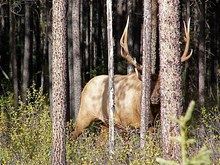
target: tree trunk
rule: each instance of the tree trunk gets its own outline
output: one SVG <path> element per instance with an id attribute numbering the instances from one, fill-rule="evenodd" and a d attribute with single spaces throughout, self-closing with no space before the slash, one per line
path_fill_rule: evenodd
<path id="1" fill-rule="evenodd" d="M 156 63 L 157 47 L 157 43 L 158 39 L 157 41 L 158 35 L 157 37 L 158 21 L 157 22 L 158 7 L 157 0 L 152 0 L 152 6 L 151 8 L 152 12 L 152 16 L 151 25 L 152 31 L 151 48 L 151 73 L 154 74 L 156 73 Z"/>
<path id="2" fill-rule="evenodd" d="M 90 78 L 94 77 L 93 76 L 92 74 L 93 64 L 94 59 L 93 52 L 93 40 L 94 42 L 93 33 L 93 0 L 89 0 L 89 12 L 90 10 L 89 15 L 89 60 L 90 58 L 89 63 L 89 68 Z"/>
<path id="3" fill-rule="evenodd" d="M 48 35 L 48 62 L 49 78 L 49 95 L 50 105 L 50 109 L 53 109 L 53 106 L 52 101 L 53 103 L 52 95 L 52 91 L 53 93 L 52 88 L 52 73 L 51 75 L 52 71 L 52 56 L 53 52 L 52 43 L 53 45 L 52 40 L 52 33 L 51 29 L 47 31 Z"/>
<path id="4" fill-rule="evenodd" d="M 83 29 L 82 33 L 83 37 L 83 51 L 84 49 L 83 57 L 84 55 L 83 60 L 86 62 L 82 63 L 83 68 L 83 72 L 85 76 L 85 80 L 86 82 L 91 78 L 90 75 L 90 62 L 89 41 L 89 12 L 88 13 L 89 9 L 89 1 L 87 0 L 83 0 L 83 11 L 87 10 L 86 11 L 88 12 L 82 12 L 83 21 L 82 25 L 83 23 L 82 31 Z"/>
<path id="5" fill-rule="evenodd" d="M 114 153 L 114 115 L 115 108 L 114 93 L 114 63 L 113 44 L 113 35 L 112 17 L 112 0 L 108 0 L 106 1 L 107 7 L 107 31 L 108 49 L 108 65 L 109 83 L 109 90 L 108 88 L 109 94 L 109 103 L 108 107 L 109 115 L 109 149 L 110 157 L 111 159 Z"/>
<path id="6" fill-rule="evenodd" d="M 71 95 L 71 102 L 73 102 L 73 106 L 71 110 L 71 116 L 74 120 L 77 117 L 79 109 L 80 103 L 81 85 L 81 62 L 80 43 L 80 28 L 79 24 L 80 24 L 79 18 L 80 4 L 80 0 L 75 0 L 73 1 L 72 16 L 72 25 L 73 37 L 72 37 L 74 40 L 73 45 L 73 77 L 71 87 L 73 92 Z"/>
<path id="7" fill-rule="evenodd" d="M 127 3 L 127 17 L 128 15 L 131 23 L 132 21 L 132 8 L 133 4 L 132 3 L 133 1 L 132 0 L 128 0 Z M 127 63 L 127 74 L 132 74 L 130 73 L 134 72 L 134 67 L 133 69 L 132 63 L 131 65 L 128 61 Z M 129 39 L 128 41 L 128 45 L 129 47 L 133 47 L 133 39 Z M 132 32 L 133 30 L 134 29 L 130 28 L 128 30 L 128 36 L 132 36 Z"/>
<path id="8" fill-rule="evenodd" d="M 4 12 L 4 5 L 5 5 L 3 1 L 1 1 L 0 11 L 1 17 L 1 28 L 0 32 L 3 34 L 5 31 L 5 26 L 6 28 L 5 23 L 6 22 L 5 19 L 4 15 L 5 17 Z M 10 3 L 12 4 L 11 1 Z M 10 5 L 10 7 L 11 7 L 11 6 Z"/>
<path id="9" fill-rule="evenodd" d="M 142 38 L 143 50 L 143 60 L 142 83 L 142 88 L 141 107 L 141 118 L 140 137 L 140 146 L 142 150 L 145 146 L 146 135 L 146 131 L 148 127 L 148 115 L 150 111 L 150 101 L 151 77 L 151 2 L 147 0 L 145 0 L 144 3 L 144 14 L 143 21 L 144 19 L 143 26 L 143 34 Z"/>
<path id="10" fill-rule="evenodd" d="M 67 79 L 66 81 L 67 76 L 66 67 L 67 61 L 66 63 L 67 43 L 67 17 L 66 19 L 67 4 L 66 0 L 53 0 L 53 8 L 52 12 L 53 16 L 52 25 L 52 38 L 53 36 L 52 45 L 52 83 L 52 101 L 53 99 L 52 106 L 52 131 L 53 136 L 52 143 L 52 164 L 57 165 L 66 164 L 65 151 L 66 140 L 65 127 L 65 121 L 67 104 L 66 95 L 67 94 L 66 87 Z"/>
<path id="11" fill-rule="evenodd" d="M 47 2 L 48 1 L 44 0 L 41 3 L 45 4 L 43 5 L 42 6 L 40 12 L 40 22 L 42 22 L 46 24 L 46 26 L 44 26 L 40 25 L 41 31 L 41 37 L 42 55 L 44 60 L 43 61 L 42 67 L 41 80 L 41 86 L 44 90 L 45 91 L 49 92 L 49 84 L 48 73 L 49 69 L 48 64 L 49 66 L 48 57 L 48 29 L 50 21 L 48 21 L 47 9 L 48 7 Z"/>
<path id="12" fill-rule="evenodd" d="M 179 131 L 177 123 L 175 123 L 168 118 L 168 116 L 177 117 L 181 114 L 182 110 L 182 101 L 181 80 L 180 57 L 179 58 L 180 52 L 180 34 L 179 29 L 180 27 L 179 0 L 159 0 L 159 31 L 160 53 L 160 75 L 161 89 L 160 87 L 161 93 L 161 116 L 162 138 L 162 145 L 164 153 L 164 158 L 178 159 L 180 155 L 180 151 L 179 146 L 175 143 L 171 141 L 170 137 L 179 135 Z"/>
<path id="13" fill-rule="evenodd" d="M 199 10 L 197 11 L 198 25 L 198 48 L 199 66 L 199 101 L 200 107 L 204 107 L 205 101 L 205 83 L 206 67 L 206 63 L 205 58 L 206 60 L 205 43 L 205 1 L 198 1 L 198 7 L 195 9 Z"/>
<path id="14" fill-rule="evenodd" d="M 29 70 L 30 54 L 31 49 L 30 38 L 30 10 L 29 1 L 26 0 L 25 3 L 25 40 L 24 51 L 23 68 L 23 72 L 22 81 L 23 79 L 22 86 L 22 98 L 23 102 L 26 102 L 27 89 L 29 84 L 29 74 L 30 74 Z"/>
<path id="15" fill-rule="evenodd" d="M 34 11 L 33 15 L 32 24 L 33 24 L 31 29 L 33 29 L 33 37 L 32 42 L 33 40 L 33 48 L 32 52 L 34 52 L 32 56 L 33 62 L 32 61 L 33 67 L 32 65 L 33 71 L 33 72 L 31 75 L 31 77 L 35 77 L 33 78 L 38 88 L 39 87 L 43 87 L 44 80 L 42 76 L 43 73 L 44 61 L 45 60 L 42 52 L 43 44 L 44 39 L 42 38 L 41 37 L 42 32 L 41 23 L 41 12 L 42 12 L 39 7 L 35 7 L 36 13 Z M 40 1 L 37 1 L 36 4 L 36 6 L 40 6 Z M 36 63 L 35 61 L 34 59 L 36 59 Z"/>
<path id="16" fill-rule="evenodd" d="M 15 17 L 13 13 L 12 12 L 12 8 L 13 0 L 10 0 L 10 12 L 9 10 L 10 14 L 9 13 L 10 21 L 10 34 L 9 32 L 10 37 L 9 46 L 11 51 L 10 53 L 11 57 L 12 71 L 13 77 L 12 75 L 13 81 L 13 86 L 14 98 L 15 106 L 19 105 L 18 104 L 18 79 L 17 64 L 16 49 L 16 45 L 15 38 L 16 40 L 15 36 L 16 38 L 15 29 Z"/>
<path id="17" fill-rule="evenodd" d="M 68 66 L 67 73 L 68 71 L 67 84 L 67 91 L 69 91 L 67 95 L 68 102 L 67 109 L 66 120 L 69 121 L 71 120 L 69 119 L 74 119 L 75 121 L 74 112 L 74 98 L 73 96 L 74 92 L 74 88 L 73 79 L 74 81 L 73 72 L 73 55 L 74 57 L 73 50 L 73 35 L 72 30 L 73 32 L 72 21 L 72 12 L 77 9 L 74 9 L 73 7 L 73 3 L 76 1 L 72 2 L 72 0 L 68 0 L 68 4 L 67 19 L 68 19 L 67 24 L 67 33 L 68 41 L 67 39 L 68 47 Z"/>
<path id="18" fill-rule="evenodd" d="M 216 46 L 216 55 L 218 59 L 217 62 L 216 60 L 217 65 L 215 65 L 215 69 L 216 81 L 217 97 L 216 95 L 217 99 L 217 106 L 219 111 L 220 109 L 220 101 L 219 97 L 220 99 L 219 81 L 220 73 L 219 66 L 219 62 L 220 46 L 220 25 L 217 23 L 216 26 L 217 24 L 216 30 L 217 28 L 217 32 L 216 41 L 217 39 Z M 220 1 L 216 1 L 216 13 L 217 11 L 216 15 L 217 21 L 218 22 L 220 22 L 220 11 L 218 10 L 220 7 Z"/>

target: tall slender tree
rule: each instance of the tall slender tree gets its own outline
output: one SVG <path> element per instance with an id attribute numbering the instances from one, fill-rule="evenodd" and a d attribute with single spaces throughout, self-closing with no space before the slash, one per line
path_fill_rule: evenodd
<path id="1" fill-rule="evenodd" d="M 205 1 L 198 1 L 195 3 L 198 3 L 198 7 L 196 8 L 197 12 L 196 11 L 197 15 L 196 16 L 198 20 L 198 36 L 197 34 L 198 40 L 198 48 L 199 66 L 199 101 L 200 107 L 204 107 L 205 101 L 205 83 L 206 67 L 206 63 L 205 38 Z"/>
<path id="2" fill-rule="evenodd" d="M 30 1 L 26 0 L 25 1 L 25 38 L 24 53 L 23 64 L 23 68 L 22 85 L 22 99 L 25 103 L 26 101 L 26 91 L 28 87 L 29 83 L 29 79 L 30 75 L 29 68 L 31 47 L 30 35 L 31 37 L 30 30 Z"/>
<path id="3" fill-rule="evenodd" d="M 132 14 L 133 1 L 132 0 L 128 0 L 127 3 L 127 14 L 129 17 L 129 21 L 130 19 L 132 23 L 132 21 L 131 19 L 132 19 L 131 13 Z M 133 66 L 129 63 L 127 61 L 127 74 L 129 74 L 133 72 L 134 72 L 134 70 Z M 133 41 L 134 40 L 130 39 L 128 41 L 128 46 L 133 46 Z M 130 28 L 128 30 L 128 35 L 131 36 L 133 30 L 134 29 Z"/>
<path id="4" fill-rule="evenodd" d="M 73 1 L 72 14 L 72 38 L 74 39 L 73 42 L 73 51 L 72 49 L 73 55 L 73 76 L 71 79 L 71 81 L 72 83 L 70 88 L 73 88 L 70 90 L 74 93 L 71 94 L 71 102 L 73 102 L 72 106 L 71 107 L 71 117 L 76 118 L 79 110 L 80 99 L 81 89 L 81 63 L 80 44 L 80 19 L 79 15 L 80 9 L 80 0 L 75 0 Z"/>
<path id="5" fill-rule="evenodd" d="M 10 35 L 9 33 L 10 37 L 9 45 L 11 52 L 10 51 L 11 59 L 13 80 L 13 88 L 14 96 L 14 100 L 16 107 L 18 104 L 18 76 L 17 65 L 16 48 L 16 41 L 15 43 L 16 38 L 14 37 L 16 37 L 15 28 L 15 16 L 13 12 L 13 0 L 10 0 L 10 9 L 9 13 L 10 21 Z"/>
<path id="6" fill-rule="evenodd" d="M 113 35 L 112 16 L 112 0 L 108 0 L 106 1 L 107 7 L 107 31 L 108 49 L 108 68 L 109 80 L 108 84 L 109 98 L 109 103 L 108 107 L 109 115 L 109 150 L 111 159 L 114 153 L 114 113 L 115 109 L 114 92 L 114 63 L 113 44 Z"/>
<path id="7" fill-rule="evenodd" d="M 65 121 L 67 104 L 66 99 L 66 87 L 67 79 L 66 81 L 67 76 L 66 67 L 67 61 L 66 63 L 67 43 L 67 20 L 66 16 L 67 6 L 67 0 L 53 0 L 52 21 L 52 39 L 53 37 L 52 44 L 52 131 L 53 135 L 52 142 L 52 165 L 62 165 L 66 163 L 65 154 L 66 137 L 65 134 Z"/>
<path id="8" fill-rule="evenodd" d="M 170 137 L 179 135 L 179 130 L 177 124 L 169 119 L 168 116 L 176 117 L 177 118 L 182 111 L 182 101 L 181 80 L 180 57 L 180 30 L 179 32 L 180 26 L 180 4 L 179 0 L 159 0 L 159 28 L 160 62 L 160 72 L 161 108 L 161 117 L 162 139 L 162 145 L 164 153 L 164 157 L 175 159 L 179 159 L 180 153 L 179 146 L 175 143 L 171 141 Z"/>
<path id="9" fill-rule="evenodd" d="M 143 34 L 142 38 L 143 50 L 143 62 L 142 81 L 142 88 L 141 107 L 141 118 L 140 137 L 140 147 L 143 149 L 145 145 L 145 141 L 146 131 L 148 127 L 148 116 L 150 109 L 150 87 L 151 81 L 150 83 L 151 77 L 151 31 L 151 1 L 147 0 L 144 0 L 144 16 L 143 21 L 144 19 L 143 26 Z"/>
<path id="10" fill-rule="evenodd" d="M 73 35 L 72 31 L 73 31 L 72 17 L 73 11 L 76 9 L 73 9 L 73 3 L 75 3 L 75 1 L 73 2 L 72 0 L 68 0 L 68 4 L 67 19 L 68 19 L 67 24 L 67 33 L 68 41 L 67 39 L 68 59 L 68 74 L 67 83 L 68 81 L 67 90 L 69 91 L 67 96 L 68 100 L 67 110 L 67 114 L 66 116 L 68 122 L 71 119 L 75 119 L 74 114 L 74 96 L 73 98 L 74 91 L 73 78 L 74 80 L 73 73 L 73 53 Z"/>

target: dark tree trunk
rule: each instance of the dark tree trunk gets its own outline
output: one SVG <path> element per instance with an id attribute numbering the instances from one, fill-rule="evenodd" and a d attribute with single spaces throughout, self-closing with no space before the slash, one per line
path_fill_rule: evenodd
<path id="1" fill-rule="evenodd" d="M 49 13 L 50 6 L 48 3 L 46 7 L 48 11 L 47 14 L 47 31 L 46 29 L 47 38 L 46 38 L 48 41 L 48 63 L 49 79 L 49 93 L 50 107 L 52 110 L 52 101 L 53 103 L 52 98 L 52 73 L 51 75 L 52 71 L 52 51 L 53 53 L 52 47 L 52 43 L 53 45 L 52 40 L 52 20 Z"/>
<path id="2" fill-rule="evenodd" d="M 48 60 L 48 29 L 50 22 L 48 19 L 49 16 L 47 15 L 48 9 L 48 5 L 46 0 L 43 0 L 40 13 L 40 22 L 42 22 L 46 24 L 46 26 L 41 25 L 40 27 L 41 31 L 41 43 L 42 53 L 41 51 L 43 58 L 42 68 L 41 79 L 41 86 L 44 90 L 45 91 L 49 92 L 49 80 L 48 76 L 49 72 L 48 65 L 49 65 Z"/>
<path id="3" fill-rule="evenodd" d="M 93 39 L 94 41 L 93 34 L 93 20 L 94 22 L 93 17 L 93 0 L 89 0 L 89 12 L 90 10 L 89 15 L 89 68 L 90 78 L 94 77 L 93 76 L 92 74 L 93 66 L 94 57 L 93 52 Z"/>
<path id="4" fill-rule="evenodd" d="M 219 20 L 220 22 L 219 15 L 215 12 L 214 12 L 209 16 L 210 26 L 210 37 L 211 41 L 210 46 L 211 51 L 210 68 L 211 72 L 209 76 L 209 85 L 208 85 L 210 88 L 210 95 L 208 96 L 214 99 L 214 104 L 216 104 L 219 109 L 219 88 L 218 79 L 219 79 L 218 75 L 219 61 L 218 57 L 219 53 L 218 47 L 220 39 L 219 26 Z M 217 2 L 215 2 L 210 9 L 210 11 L 216 11 L 219 9 L 220 5 L 219 6 Z"/>
<path id="5" fill-rule="evenodd" d="M 34 64 L 33 74 L 31 75 L 33 76 L 36 83 L 38 87 L 43 87 L 44 79 L 44 70 L 43 70 L 45 58 L 43 55 L 42 51 L 44 39 L 45 38 L 41 37 L 42 30 L 40 24 L 40 20 L 41 22 L 39 15 L 42 16 L 42 12 L 39 7 L 40 5 L 40 1 L 37 1 L 36 4 L 37 5 L 34 9 L 36 10 L 36 13 L 33 13 L 33 28 L 31 29 L 34 29 L 34 39 L 35 43 L 34 48 L 36 49 L 32 51 L 34 51 L 33 56 L 35 55 L 36 62 L 32 63 Z M 45 4 L 41 4 L 42 6 Z"/>
<path id="6" fill-rule="evenodd" d="M 73 50 L 72 48 L 73 56 L 73 76 L 71 80 L 72 84 L 71 84 L 72 86 L 70 87 L 72 92 L 70 96 L 72 104 L 71 109 L 71 118 L 76 119 L 76 118 L 78 114 L 80 103 L 81 85 L 81 62 L 80 43 L 80 22 L 79 18 L 80 6 L 80 0 L 75 0 L 74 2 L 73 0 L 72 17 L 72 28 L 73 34 L 72 38 L 74 39 L 73 42 Z"/>
<path id="7" fill-rule="evenodd" d="M 198 1 L 197 15 L 198 21 L 198 48 L 199 66 L 199 101 L 200 107 L 204 107 L 205 101 L 205 83 L 206 67 L 206 63 L 205 40 L 205 1 Z"/>
<path id="8" fill-rule="evenodd" d="M 12 12 L 12 8 L 13 0 L 10 0 L 10 9 L 9 13 L 10 21 L 10 28 L 9 32 L 10 31 L 9 35 L 10 35 L 9 47 L 11 52 L 10 51 L 11 58 L 12 70 L 13 86 L 14 98 L 15 106 L 19 105 L 18 104 L 18 79 L 17 64 L 16 47 L 15 36 L 16 38 L 15 27 L 15 17 L 13 13 Z"/>
<path id="9" fill-rule="evenodd" d="M 67 106 L 67 113 L 66 117 L 68 122 L 70 119 L 74 119 L 75 121 L 74 112 L 74 107 L 73 109 L 74 103 L 74 99 L 73 94 L 74 92 L 73 87 L 74 89 L 73 78 L 74 80 L 73 73 L 73 55 L 74 57 L 73 50 L 73 43 L 75 40 L 75 38 L 73 42 L 73 36 L 72 29 L 73 31 L 72 16 L 72 12 L 77 9 L 74 9 L 73 7 L 73 3 L 76 3 L 77 1 L 72 2 L 72 0 L 68 0 L 68 4 L 67 19 L 68 17 L 67 26 L 67 33 L 68 41 L 67 39 L 68 45 L 68 68 L 67 73 L 68 71 L 67 87 L 67 91 L 69 91 L 67 95 L 68 102 L 69 104 Z"/>
<path id="10" fill-rule="evenodd" d="M 160 83 L 161 89 L 160 87 L 161 93 L 161 116 L 162 138 L 162 145 L 164 153 L 164 157 L 170 159 L 178 159 L 180 155 L 180 151 L 179 146 L 175 143 L 171 141 L 170 137 L 175 136 L 179 136 L 179 131 L 177 123 L 173 122 L 167 117 L 170 116 L 177 118 L 181 114 L 182 110 L 182 101 L 181 80 L 180 57 L 179 58 L 180 52 L 180 12 L 179 14 L 180 9 L 180 5 L 179 0 L 159 0 L 159 28 L 160 62 Z"/>
<path id="11" fill-rule="evenodd" d="M 132 0 L 128 0 L 127 3 L 127 17 L 128 15 L 131 23 L 132 21 L 132 15 L 133 9 L 132 11 L 133 2 Z M 133 72 L 134 72 L 134 68 L 133 68 L 132 64 L 131 64 L 127 62 L 127 74 L 129 74 Z M 128 45 L 129 47 L 133 47 L 133 41 L 132 37 L 128 40 Z M 134 29 L 130 28 L 128 30 L 128 36 L 132 36 L 132 31 Z"/>
<path id="12" fill-rule="evenodd" d="M 216 25 L 217 27 L 216 26 L 217 31 L 216 42 L 217 40 L 216 45 L 216 55 L 218 59 L 216 62 L 217 62 L 217 65 L 215 65 L 215 73 L 217 81 L 216 87 L 217 91 L 217 97 L 218 111 L 220 108 L 220 93 L 219 82 L 220 74 L 219 63 L 220 59 L 219 58 L 220 54 L 219 56 L 220 52 L 220 25 L 217 23 Z M 220 9 L 220 1 L 218 1 L 216 0 L 216 19 L 218 23 L 219 22 L 220 22 L 220 12 L 219 7 Z"/>
<path id="13" fill-rule="evenodd" d="M 26 93 L 29 83 L 30 70 L 29 69 L 30 58 L 31 46 L 30 41 L 31 43 L 30 37 L 31 39 L 30 28 L 30 10 L 29 1 L 25 1 L 25 38 L 24 53 L 23 66 L 22 87 L 22 98 L 23 102 L 26 102 L 26 97 L 27 93 Z"/>

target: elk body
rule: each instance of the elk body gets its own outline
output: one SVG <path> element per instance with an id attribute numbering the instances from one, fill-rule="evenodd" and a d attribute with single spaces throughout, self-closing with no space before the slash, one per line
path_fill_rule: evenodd
<path id="1" fill-rule="evenodd" d="M 116 127 L 124 129 L 128 126 L 136 128 L 140 128 L 140 120 L 141 98 L 141 89 L 142 84 L 139 74 L 134 73 L 127 75 L 115 75 L 114 79 L 115 91 L 115 112 L 114 116 L 115 122 Z M 87 127 L 92 121 L 101 120 L 107 127 L 109 118 L 108 111 L 108 75 L 101 75 L 95 77 L 88 82 L 84 88 L 81 94 L 81 99 L 79 113 L 76 120 L 76 125 L 75 129 L 73 133 L 73 139 L 75 139 L 82 133 L 83 129 Z M 151 110 L 149 113 L 149 124 L 153 124 L 156 116 L 160 110 L 160 100 L 159 102 L 160 94 L 160 76 L 151 75 Z M 143 67 L 134 60 L 129 53 L 127 43 L 127 38 L 128 20 L 126 26 L 120 41 L 121 47 L 121 55 L 138 70 L 141 71 Z M 181 59 L 182 62 L 187 59 L 191 56 L 192 52 L 187 56 L 188 49 L 189 45 L 189 30 L 185 26 L 186 43 L 186 47 L 183 55 Z M 189 29 L 189 22 L 188 27 Z"/>
<path id="2" fill-rule="evenodd" d="M 140 126 L 140 121 L 141 89 L 141 85 L 142 85 L 141 81 L 135 73 L 127 75 L 115 75 L 114 79 L 115 91 L 115 113 L 114 117 L 115 121 L 115 125 L 119 128 L 125 128 L 128 126 L 139 128 Z M 108 75 L 101 75 L 95 77 L 88 82 L 84 88 L 81 95 L 81 100 L 79 113 L 76 121 L 76 125 L 75 130 L 73 134 L 74 140 L 81 133 L 83 129 L 87 127 L 91 122 L 96 120 L 100 120 L 106 125 L 108 125 L 108 121 L 109 117 L 108 112 Z M 159 104 L 151 106 L 154 112 L 149 114 L 150 123 L 152 124 L 155 116 L 153 116 L 159 112 Z"/>

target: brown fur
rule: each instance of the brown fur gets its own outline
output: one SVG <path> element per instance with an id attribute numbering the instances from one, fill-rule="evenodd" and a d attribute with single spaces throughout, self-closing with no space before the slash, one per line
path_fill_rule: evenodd
<path id="1" fill-rule="evenodd" d="M 108 125 L 108 121 L 109 117 L 108 112 L 108 75 L 101 75 L 95 77 L 88 82 L 84 88 L 81 94 L 81 100 L 79 112 L 76 122 L 76 126 L 73 135 L 74 140 L 81 134 L 83 129 L 87 127 L 91 122 L 96 120 L 100 120 L 106 125 Z M 115 120 L 115 125 L 120 128 L 124 128 L 128 126 L 138 128 L 140 127 L 140 115 L 141 93 L 141 80 L 139 80 L 137 75 L 135 73 L 127 75 L 115 75 L 114 79 L 115 87 L 115 114 L 114 118 Z M 159 111 L 159 105 L 151 105 L 151 111 L 153 111 L 149 113 L 149 123 L 153 123 L 154 117 Z M 152 90 L 157 82 L 152 77 Z"/>

